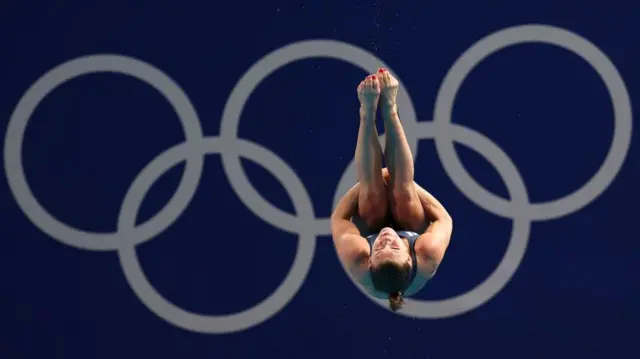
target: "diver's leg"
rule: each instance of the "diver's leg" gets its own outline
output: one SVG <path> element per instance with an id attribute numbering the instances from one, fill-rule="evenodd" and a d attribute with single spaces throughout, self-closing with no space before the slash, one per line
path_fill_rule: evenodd
<path id="1" fill-rule="evenodd" d="M 424 229 L 426 223 L 424 210 L 418 197 L 414 182 L 414 166 L 413 157 L 397 112 L 396 99 L 398 84 L 397 80 L 384 69 L 379 69 L 378 74 L 380 78 L 382 90 L 381 91 L 380 108 L 385 127 L 385 156 L 387 167 L 389 171 L 389 182 L 388 189 L 391 206 L 391 211 L 396 223 L 407 229 L 417 231 Z"/>
<path id="2" fill-rule="evenodd" d="M 366 224 L 370 230 L 376 230 L 382 228 L 388 209 L 389 202 L 385 183 L 382 174 L 382 161 L 383 155 L 376 128 L 376 113 L 380 92 L 379 80 L 374 75 L 366 78 L 358 87 L 358 96 L 361 104 L 360 113 L 360 122 L 355 155 L 355 159 L 360 190 L 358 200 L 358 210 L 359 216 Z"/>

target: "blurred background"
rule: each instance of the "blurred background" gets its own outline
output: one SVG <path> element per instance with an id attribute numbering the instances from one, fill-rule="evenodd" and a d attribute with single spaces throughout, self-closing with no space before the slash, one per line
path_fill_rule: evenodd
<path id="1" fill-rule="evenodd" d="M 263 165 L 254 157 L 240 161 L 249 181 L 268 205 L 248 209 L 225 174 L 220 154 L 206 155 L 201 176 L 180 162 L 151 184 L 137 215 L 136 223 L 147 223 L 171 200 L 184 173 L 197 174 L 200 183 L 189 204 L 170 221 L 152 220 L 145 230 L 151 240 L 142 243 L 136 230 L 98 238 L 88 233 L 115 233 L 124 196 L 141 171 L 162 152 L 186 140 L 177 112 L 155 87 L 125 74 L 102 72 L 71 78 L 46 95 L 30 116 L 21 146 L 17 146 L 22 112 L 14 112 L 28 89 L 54 67 L 86 55 L 115 54 L 142 61 L 162 71 L 182 89 L 196 110 L 204 136 L 218 136 L 224 107 L 238 81 L 254 64 L 272 52 L 299 41 L 319 39 L 335 40 L 356 46 L 390 66 L 411 98 L 418 122 L 433 121 L 437 94 L 447 73 L 465 51 L 486 36 L 514 25 L 541 24 L 567 29 L 591 42 L 614 63 L 633 105 L 638 105 L 640 51 L 637 45 L 639 3 L 627 0 L 453 1 L 276 1 L 188 2 L 134 1 L 4 2 L 0 7 L 0 114 L 4 145 L 4 176 L 0 177 L 0 358 L 337 358 L 638 358 L 639 299 L 637 214 L 640 149 L 636 140 L 619 148 L 623 167 L 607 167 L 603 175 L 611 177 L 588 204 L 565 212 L 548 206 L 532 220 L 524 258 L 507 284 L 492 299 L 461 314 L 432 319 L 392 313 L 372 302 L 345 276 L 325 227 L 339 183 L 353 156 L 358 124 L 357 84 L 368 74 L 360 67 L 328 56 L 303 59 L 281 67 L 260 81 L 242 109 L 237 136 L 270 150 L 296 174 L 312 201 L 299 204 L 274 175 L 292 178 L 286 168 Z M 531 203 L 546 203 L 577 191 L 598 172 L 611 146 L 615 128 L 612 97 L 624 105 L 625 91 L 610 94 L 598 73 L 582 57 L 551 44 L 530 43 L 509 47 L 487 57 L 466 77 L 455 99 L 452 121 L 484 135 L 505 152 L 519 172 Z M 415 299 L 445 300 L 468 292 L 492 275 L 505 254 L 513 229 L 513 220 L 481 206 L 446 172 L 432 139 L 419 140 L 415 179 L 443 202 L 456 221 L 450 248 L 437 275 Z M 462 142 L 454 146 L 464 167 L 481 187 L 507 201 L 514 196 L 485 154 Z M 268 304 L 272 314 L 256 319 L 229 317 L 225 322 L 200 322 L 200 316 L 230 315 L 250 309 L 273 293 L 293 267 L 297 250 L 307 256 L 299 271 L 302 287 L 286 282 L 292 300 Z M 135 252 L 143 274 L 165 303 L 154 308 L 132 287 L 122 265 L 129 269 Z M 21 205 L 8 181 L 23 173 L 36 202 Z M 68 226 L 85 232 L 65 241 L 71 234 L 52 230 L 34 203 Z M 285 230 L 262 218 L 282 215 Z M 629 116 L 617 119 L 629 138 Z M 513 217 L 526 217 L 526 211 L 512 208 Z M 219 146 L 230 151 L 237 146 L 226 141 Z M 54 73 L 47 81 L 62 81 L 61 73 Z M 69 69 L 78 73 L 87 69 L 77 64 Z M 311 233 L 298 239 L 297 228 Z M 241 185 L 240 196 L 253 193 Z M 486 204 L 498 208 L 499 199 Z M 35 107 L 33 98 L 22 104 Z M 33 93 L 44 95 L 43 86 Z"/>

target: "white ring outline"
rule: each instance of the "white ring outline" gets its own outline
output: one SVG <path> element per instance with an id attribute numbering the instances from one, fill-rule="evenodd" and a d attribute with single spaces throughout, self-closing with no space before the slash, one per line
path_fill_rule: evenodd
<path id="1" fill-rule="evenodd" d="M 234 146 L 233 141 L 238 137 L 239 121 L 244 107 L 250 96 L 259 83 L 275 71 L 292 62 L 312 58 L 329 58 L 342 61 L 361 68 L 368 73 L 374 73 L 379 68 L 386 68 L 392 71 L 389 66 L 369 52 L 354 45 L 333 40 L 307 40 L 294 43 L 278 49 L 268 54 L 254 64 L 242 77 L 231 92 L 224 109 L 220 129 L 220 137 L 226 140 L 229 146 Z M 313 228 L 317 235 L 330 235 L 330 219 L 317 219 L 313 222 L 307 223 L 274 206 L 262 197 L 249 181 L 242 167 L 238 157 L 233 150 L 222 152 L 222 163 L 226 173 L 234 175 L 228 179 L 232 186 L 244 204 L 255 214 L 275 227 L 287 232 L 298 233 L 305 228 Z M 398 93 L 398 105 L 403 116 L 403 121 L 408 126 L 417 125 L 417 118 L 413 104 L 405 88 L 401 86 Z M 355 171 L 351 172 L 347 171 L 339 183 L 337 194 L 341 189 L 345 192 L 356 182 Z M 417 157 L 417 138 L 408 131 L 406 135 L 410 148 Z M 384 145 L 384 138 L 382 134 L 381 139 Z M 402 83 L 399 77 L 398 81 Z"/>
<path id="2" fill-rule="evenodd" d="M 168 322 L 178 327 L 196 332 L 211 334 L 231 333 L 247 329 L 261 323 L 275 315 L 290 302 L 304 283 L 312 263 L 315 251 L 316 241 L 315 233 L 307 230 L 298 234 L 299 238 L 296 256 L 292 266 L 284 280 L 272 294 L 258 304 L 241 312 L 227 315 L 205 315 L 190 312 L 179 307 L 164 298 L 151 284 L 145 275 L 136 254 L 135 245 L 121 246 L 118 251 L 120 262 L 126 279 L 137 297 L 154 313 Z M 154 182 L 158 179 L 168 170 L 194 154 L 218 153 L 226 151 L 229 144 L 217 137 L 207 137 L 196 143 L 182 143 L 162 153 L 149 163 L 140 173 L 127 193 L 123 202 L 118 220 L 118 230 L 125 234 L 134 230 L 138 211 L 146 194 Z M 296 213 L 302 218 L 313 221 L 314 215 L 311 200 L 302 183 L 293 170 L 276 155 L 264 147 L 242 139 L 235 139 L 235 154 L 252 160 L 267 170 L 279 180 L 290 195 L 295 192 L 291 197 Z"/>
<path id="3" fill-rule="evenodd" d="M 451 317 L 465 313 L 482 305 L 498 294 L 511 279 L 517 270 L 526 253 L 531 225 L 531 219 L 527 218 L 525 210 L 529 202 L 526 188 L 524 182 L 515 165 L 499 147 L 485 136 L 471 129 L 455 124 L 440 127 L 436 132 L 436 124 L 429 122 L 424 122 L 419 125 L 414 132 L 420 139 L 437 138 L 443 131 L 447 131 L 450 138 L 474 150 L 494 166 L 505 183 L 509 194 L 513 200 L 515 210 L 512 217 L 513 223 L 511 237 L 503 258 L 498 265 L 486 279 L 471 289 L 459 295 L 447 299 L 437 300 L 428 300 L 405 298 L 405 306 L 397 314 L 420 319 L 438 319 Z M 360 285 L 352 279 L 357 288 L 375 303 L 388 310 L 388 300 L 376 298 L 370 294 Z"/>
<path id="4" fill-rule="evenodd" d="M 19 206 L 32 223 L 43 232 L 62 243 L 76 248 L 97 251 L 108 251 L 117 249 L 119 245 L 129 242 L 130 238 L 118 232 L 108 233 L 99 233 L 81 230 L 61 222 L 40 205 L 29 187 L 22 162 L 22 149 L 25 131 L 29 120 L 39 103 L 54 89 L 73 78 L 92 73 L 109 72 L 124 74 L 140 80 L 156 89 L 165 98 L 169 101 L 180 120 L 187 141 L 196 141 L 203 137 L 199 119 L 195 109 L 184 91 L 167 75 L 153 66 L 139 60 L 118 55 L 93 55 L 73 59 L 55 67 L 39 78 L 23 95 L 10 118 L 5 136 L 4 159 L 5 172 L 11 192 Z M 169 227 L 186 207 L 197 187 L 203 168 L 203 156 L 189 158 L 176 192 L 168 202 L 154 217 L 139 225 L 131 235 L 139 243 L 151 239 Z"/>
<path id="5" fill-rule="evenodd" d="M 622 78 L 612 61 L 596 46 L 581 36 L 561 28 L 544 25 L 521 25 L 501 30 L 489 35 L 475 43 L 456 60 L 445 77 L 438 92 L 434 114 L 434 123 L 444 126 L 452 121 L 452 113 L 455 97 L 465 78 L 478 64 L 491 55 L 509 46 L 534 42 L 555 45 L 581 57 L 592 67 L 604 82 L 613 104 L 614 116 L 614 134 L 610 149 L 598 172 L 579 189 L 559 199 L 538 203 L 530 204 L 527 210 L 531 219 L 539 221 L 557 219 L 575 212 L 583 208 L 602 194 L 616 177 L 624 162 L 631 143 L 632 127 L 632 112 L 629 94 Z M 446 131 L 439 131 L 439 135 L 436 139 L 436 149 L 445 171 L 460 191 L 481 208 L 498 216 L 510 219 L 512 208 L 507 200 L 490 192 L 476 182 L 463 166 Z"/>

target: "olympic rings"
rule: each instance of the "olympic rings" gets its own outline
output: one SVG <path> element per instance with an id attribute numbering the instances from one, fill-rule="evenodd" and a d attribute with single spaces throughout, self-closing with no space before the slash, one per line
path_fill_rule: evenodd
<path id="1" fill-rule="evenodd" d="M 316 237 L 330 233 L 329 218 L 316 218 L 309 194 L 295 172 L 275 154 L 263 147 L 238 137 L 239 120 L 246 101 L 255 87 L 273 71 L 293 61 L 307 58 L 326 57 L 342 60 L 360 67 L 370 73 L 381 67 L 389 67 L 371 54 L 353 45 L 327 40 L 313 40 L 295 43 L 272 52 L 252 66 L 232 91 L 224 110 L 219 137 L 203 137 L 197 114 L 188 97 L 172 79 L 149 64 L 119 55 L 96 55 L 71 60 L 49 71 L 32 85 L 19 102 L 10 120 L 5 138 L 4 163 L 10 189 L 23 212 L 41 231 L 64 244 L 92 251 L 116 250 L 126 279 L 136 295 L 156 315 L 183 329 L 204 333 L 229 333 L 247 329 L 264 322 L 284 308 L 303 284 L 313 259 Z M 626 157 L 630 145 L 632 128 L 630 100 L 626 87 L 614 65 L 597 47 L 578 35 L 556 27 L 540 25 L 525 25 L 501 30 L 478 41 L 456 61 L 446 76 L 437 96 L 433 122 L 418 122 L 411 98 L 404 87 L 400 88 L 398 102 L 410 147 L 417 156 L 417 139 L 434 139 L 438 155 L 446 172 L 461 192 L 476 204 L 491 213 L 513 220 L 512 236 L 502 261 L 487 279 L 467 293 L 442 301 L 424 301 L 409 299 L 401 314 L 417 318 L 447 318 L 473 310 L 492 298 L 507 284 L 517 270 L 526 252 L 531 222 L 555 219 L 581 209 L 603 193 L 617 175 Z M 21 149 L 28 120 L 40 101 L 60 84 L 75 77 L 94 72 L 118 72 L 135 77 L 153 86 L 165 96 L 179 116 L 186 138 L 185 142 L 161 153 L 139 173 L 122 202 L 117 231 L 113 233 L 96 233 L 79 230 L 59 221 L 40 205 L 28 186 L 21 159 Z M 599 171 L 580 189 L 560 199 L 542 203 L 530 203 L 524 182 L 515 165 L 504 151 L 484 135 L 451 122 L 451 113 L 456 94 L 469 72 L 486 57 L 506 47 L 526 42 L 542 42 L 566 48 L 588 61 L 602 78 L 612 98 L 615 118 L 615 129 L 611 148 Z M 204 154 L 220 153 L 225 173 L 238 197 L 254 214 L 275 227 L 299 235 L 298 251 L 289 274 L 272 295 L 256 306 L 243 312 L 225 316 L 208 316 L 191 313 L 170 303 L 153 288 L 142 271 L 134 247 L 160 234 L 176 220 L 189 203 L 197 188 L 204 162 Z M 149 188 L 163 173 L 183 160 L 187 162 L 185 171 L 175 194 L 157 215 L 141 225 L 134 224 L 137 212 Z M 500 198 L 480 186 L 463 167 L 454 149 L 454 141 L 467 146 L 485 157 L 496 169 L 506 184 L 511 201 Z M 250 184 L 240 163 L 240 157 L 246 157 L 267 169 L 283 184 L 294 204 L 296 214 L 292 215 L 273 206 Z M 333 205 L 356 181 L 353 161 L 347 168 L 336 188 Z M 386 308 L 384 301 L 376 299 L 357 285 L 369 298 Z"/>

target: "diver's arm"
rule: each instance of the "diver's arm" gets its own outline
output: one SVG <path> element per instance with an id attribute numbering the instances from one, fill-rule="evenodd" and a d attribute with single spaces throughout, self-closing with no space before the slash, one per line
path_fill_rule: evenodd
<path id="1" fill-rule="evenodd" d="M 451 217 L 447 211 L 441 203 L 437 199 L 418 184 L 414 182 L 418 195 L 425 212 L 425 216 L 432 222 L 439 221 L 451 221 Z"/>
<path id="2" fill-rule="evenodd" d="M 357 212 L 358 204 L 359 186 L 357 183 L 345 194 L 339 202 L 331 217 L 331 226 L 334 244 L 338 255 L 345 268 L 354 276 L 359 277 L 363 274 L 363 265 L 368 260 L 369 254 L 369 245 L 365 238 L 362 237 L 358 229 L 351 219 Z"/>
<path id="3" fill-rule="evenodd" d="M 432 195 L 417 184 L 415 184 L 419 198 L 424 209 L 426 218 L 432 222 L 427 229 L 417 240 L 415 250 L 420 264 L 419 268 L 423 275 L 429 277 L 433 275 L 441 262 L 444 256 L 449 244 L 453 228 L 452 218 L 441 203 Z"/>

